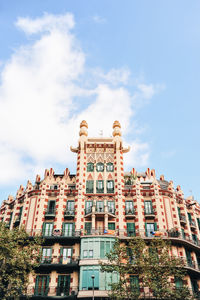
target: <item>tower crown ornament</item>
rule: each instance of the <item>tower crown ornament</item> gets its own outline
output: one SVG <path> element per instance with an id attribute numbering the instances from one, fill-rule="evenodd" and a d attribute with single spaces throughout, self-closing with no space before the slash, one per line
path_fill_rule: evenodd
<path id="1" fill-rule="evenodd" d="M 113 129 L 113 134 L 114 138 L 116 136 L 121 136 L 122 135 L 121 132 L 121 126 L 119 122 L 120 121 L 115 120 L 117 121 L 114 121 L 113 126 L 114 131 Z"/>
<path id="2" fill-rule="evenodd" d="M 79 136 L 86 135 L 84 136 L 88 136 L 88 131 L 87 133 L 88 126 L 87 122 L 84 120 L 80 123 L 80 127 Z"/>

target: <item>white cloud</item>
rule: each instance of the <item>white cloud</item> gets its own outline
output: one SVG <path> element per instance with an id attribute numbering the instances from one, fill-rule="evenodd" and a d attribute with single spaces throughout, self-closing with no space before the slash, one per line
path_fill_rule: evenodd
<path id="1" fill-rule="evenodd" d="M 102 24 L 106 23 L 106 19 L 101 16 L 97 15 L 96 15 L 94 16 L 93 17 L 93 21 L 96 23 Z"/>
<path id="2" fill-rule="evenodd" d="M 130 166 L 135 168 L 140 167 L 144 167 L 148 165 L 149 155 L 150 155 L 150 151 L 148 143 L 142 143 L 142 142 L 138 140 L 135 140 L 130 143 L 129 144 L 131 148 L 131 149 L 128 153 L 124 155 L 125 157 L 125 168 L 130 169 Z"/>
<path id="3" fill-rule="evenodd" d="M 93 71 L 94 74 L 97 79 L 102 79 L 106 82 L 110 84 L 115 85 L 121 84 L 126 85 L 128 82 L 130 75 L 130 70 L 127 68 L 121 68 L 119 69 L 112 69 L 106 73 L 101 70 L 102 69 L 97 69 Z"/>
<path id="4" fill-rule="evenodd" d="M 117 119 L 121 122 L 124 135 L 131 129 L 131 121 L 134 115 L 133 100 L 137 97 L 145 97 L 149 99 L 154 93 L 154 87 L 142 85 L 138 86 L 140 93 L 132 94 L 122 85 L 127 83 L 130 73 L 129 69 L 113 69 L 102 75 L 104 80 L 94 81 L 93 88 L 85 88 L 81 80 L 87 72 L 85 61 L 85 55 L 75 37 L 70 31 L 74 25 L 74 20 L 72 14 L 67 14 L 60 16 L 46 14 L 42 17 L 33 20 L 29 18 L 19 18 L 16 25 L 27 34 L 38 34 L 30 43 L 19 48 L 12 56 L 9 61 L 5 62 L 1 73 L 0 98 L 0 127 L 4 129 L 0 131 L 0 183 L 5 184 L 31 178 L 44 168 L 48 168 L 57 163 L 63 165 L 63 169 L 71 165 L 71 161 L 75 161 L 75 155 L 68 150 L 70 145 L 77 146 L 77 141 L 80 121 L 85 118 L 89 125 L 89 132 L 91 136 L 98 135 L 99 130 L 103 130 L 104 135 L 112 135 L 112 123 Z M 148 160 L 148 145 L 138 141 L 133 143 L 131 158 L 127 160 L 127 165 L 145 165 Z M 84 100 L 88 101 L 86 106 Z"/>

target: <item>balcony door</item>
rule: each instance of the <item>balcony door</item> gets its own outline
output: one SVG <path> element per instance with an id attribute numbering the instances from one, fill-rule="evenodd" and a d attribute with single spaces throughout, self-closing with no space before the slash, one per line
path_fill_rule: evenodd
<path id="1" fill-rule="evenodd" d="M 46 296 L 48 295 L 49 285 L 49 276 L 47 275 L 40 275 L 36 277 L 35 294 L 37 296 Z"/>
<path id="2" fill-rule="evenodd" d="M 72 248 L 61 248 L 61 261 L 63 264 L 67 264 L 72 262 Z"/>
<path id="3" fill-rule="evenodd" d="M 57 296 L 68 296 L 70 293 L 70 275 L 58 275 L 58 281 L 57 292 Z"/>

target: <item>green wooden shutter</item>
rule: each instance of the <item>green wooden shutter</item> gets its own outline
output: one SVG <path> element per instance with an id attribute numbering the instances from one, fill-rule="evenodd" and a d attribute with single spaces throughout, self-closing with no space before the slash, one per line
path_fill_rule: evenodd
<path id="1" fill-rule="evenodd" d="M 190 213 L 188 213 L 188 217 L 190 224 L 192 222 L 192 218 Z"/>
<path id="2" fill-rule="evenodd" d="M 42 228 L 42 234 L 44 237 L 45 233 L 45 229 L 46 223 L 43 223 Z"/>
<path id="3" fill-rule="evenodd" d="M 34 295 L 38 296 L 36 295 L 38 295 L 38 290 L 39 280 L 39 276 L 36 276 L 35 288 Z"/>
<path id="4" fill-rule="evenodd" d="M 88 275 L 88 270 L 83 270 L 82 275 L 82 289 L 87 289 L 87 281 L 88 277 L 87 279 Z"/>
<path id="5" fill-rule="evenodd" d="M 46 287 L 45 292 L 45 296 L 47 296 L 48 295 L 49 287 L 50 276 L 48 274 L 47 276 Z"/>
<path id="6" fill-rule="evenodd" d="M 105 256 L 105 242 L 104 241 L 100 241 L 100 258 L 104 258 Z"/>
<path id="7" fill-rule="evenodd" d="M 135 236 L 135 224 L 133 223 L 127 223 L 127 235 L 130 236 Z"/>
<path id="8" fill-rule="evenodd" d="M 157 223 L 154 223 L 154 231 L 157 231 Z"/>

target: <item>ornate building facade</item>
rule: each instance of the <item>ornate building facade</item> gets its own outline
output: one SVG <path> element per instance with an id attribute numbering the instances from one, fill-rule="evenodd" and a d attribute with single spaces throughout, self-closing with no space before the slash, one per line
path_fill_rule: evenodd
<path id="1" fill-rule="evenodd" d="M 46 170 L 42 180 L 38 174 L 34 185 L 28 180 L 26 188 L 20 187 L 15 197 L 9 196 L 7 200 L 3 201 L 0 211 L 0 219 L 11 229 L 22 225 L 31 236 L 40 235 L 44 237 L 41 262 L 34 277 L 30 274 L 30 282 L 27 293 L 32 299 L 92 299 L 106 299 L 111 283 L 117 281 L 117 275 L 100 271 L 99 260 L 106 260 L 106 255 L 112 247 L 117 237 L 123 241 L 139 235 L 147 241 L 158 235 L 172 243 L 172 255 L 182 257 L 187 271 L 186 282 L 194 293 L 198 292 L 200 283 L 200 205 L 191 198 L 185 199 L 180 186 L 174 188 L 173 181 L 167 182 L 162 174 L 158 180 L 154 170 L 147 169 L 145 173 L 139 173 L 134 169 L 129 172 L 124 172 L 123 155 L 131 149 L 123 147 L 120 122 L 115 121 L 113 125 L 113 138 L 100 137 L 96 138 L 89 138 L 87 132 L 88 126 L 86 121 L 82 121 L 80 127 L 78 147 L 70 149 L 77 155 L 77 169 L 76 174 L 72 175 L 67 168 L 63 174 L 55 174 L 53 169 Z M 138 285 L 141 291 L 141 296 L 146 293 L 140 286 L 139 280 Z"/>

